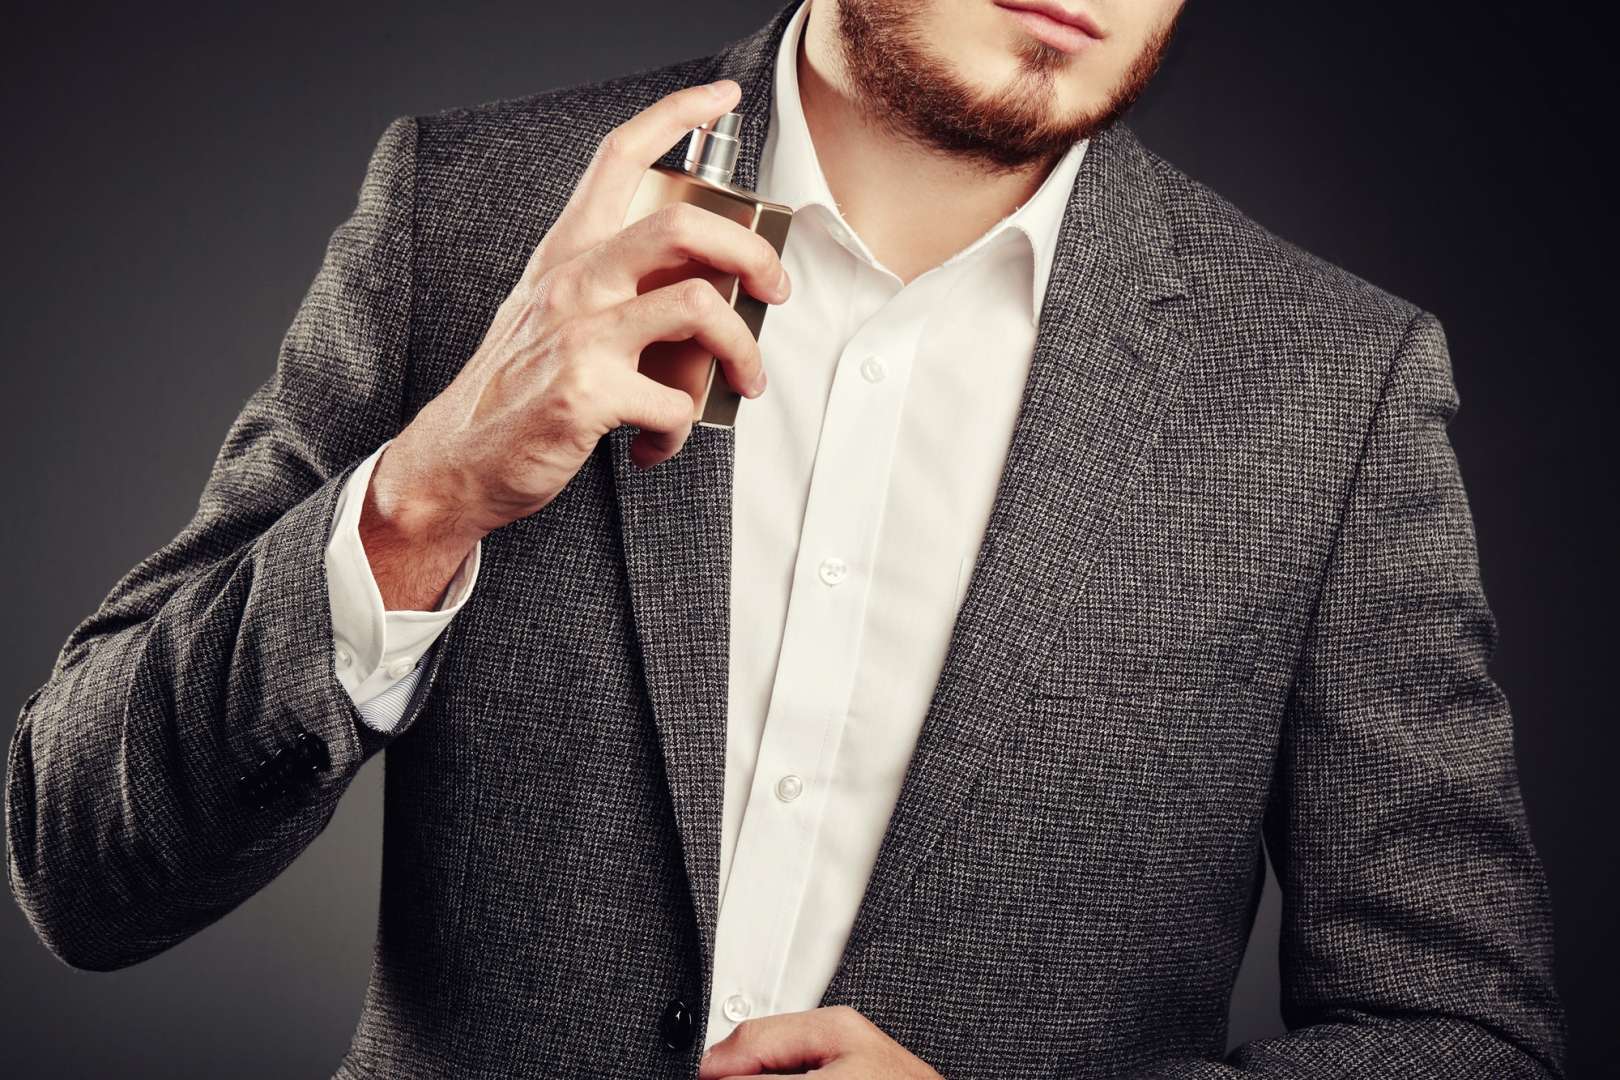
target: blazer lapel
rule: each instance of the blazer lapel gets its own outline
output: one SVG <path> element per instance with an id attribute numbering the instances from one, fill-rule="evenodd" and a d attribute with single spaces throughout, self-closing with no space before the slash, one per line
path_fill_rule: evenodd
<path id="1" fill-rule="evenodd" d="M 635 428 L 621 427 L 609 435 L 625 567 L 646 687 L 661 748 L 700 935 L 705 972 L 712 966 L 717 906 L 727 718 L 732 481 L 735 443 L 732 429 L 695 426 L 680 454 L 648 471 L 637 468 L 628 455 Z M 770 113 L 774 53 L 796 5 L 790 4 L 759 30 L 718 53 L 711 78 L 733 77 L 742 87 L 740 143 L 735 183 L 753 188 Z M 660 160 L 678 168 L 684 155 L 684 139 Z"/>
<path id="2" fill-rule="evenodd" d="M 841 1000 L 854 959 L 881 929 L 939 835 L 966 802 L 974 780 L 1018 716 L 1061 624 L 1084 590 L 1097 553 L 1119 518 L 1178 386 L 1189 348 L 1185 293 L 1153 165 L 1129 128 L 1119 123 L 1091 139 L 1062 221 L 1031 367 L 981 549 L 928 712 L 838 969 L 822 999 L 824 1005 Z"/>

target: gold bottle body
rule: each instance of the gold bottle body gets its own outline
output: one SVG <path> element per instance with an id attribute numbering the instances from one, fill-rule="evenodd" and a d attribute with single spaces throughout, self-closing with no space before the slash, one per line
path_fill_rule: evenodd
<path id="1" fill-rule="evenodd" d="M 725 184 L 712 182 L 692 173 L 657 165 L 644 174 L 625 217 L 626 226 L 672 203 L 687 203 L 717 213 L 762 235 L 781 256 L 791 222 L 791 208 L 764 200 L 751 192 Z M 678 342 L 654 342 L 643 351 L 638 369 L 658 381 L 687 391 L 694 399 L 694 424 L 732 428 L 742 397 L 726 380 L 720 361 L 693 340 Z M 701 276 L 710 281 L 741 317 L 757 341 L 768 305 L 742 289 L 736 276 L 696 262 L 649 275 L 639 284 L 641 293 L 689 276 Z"/>

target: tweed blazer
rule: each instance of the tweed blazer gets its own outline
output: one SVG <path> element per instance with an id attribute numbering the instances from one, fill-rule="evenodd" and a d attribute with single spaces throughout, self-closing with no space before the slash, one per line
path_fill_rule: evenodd
<path id="1" fill-rule="evenodd" d="M 1564 1017 L 1554 988 L 1548 892 L 1520 799 L 1509 705 L 1488 671 L 1497 629 L 1481 588 L 1471 513 L 1446 430 L 1459 402 L 1437 317 L 1277 237 L 1154 153 L 1120 122 L 1094 138 L 1069 196 L 1025 391 L 987 530 L 897 805 L 825 1002 L 852 1005 L 949 1078 L 1550 1077 L 1562 1075 Z M 337 494 L 355 465 L 445 387 L 466 361 L 609 128 L 671 90 L 726 74 L 743 84 L 739 183 L 754 184 L 785 10 L 714 55 L 606 81 L 392 121 L 374 148 L 352 216 L 337 227 L 268 378 L 229 430 L 190 524 L 130 572 L 68 640 L 47 683 L 25 702 L 8 759 L 8 880 L 39 937 L 68 965 L 101 971 L 140 962 L 218 919 L 279 874 L 321 831 L 362 762 L 386 749 L 383 881 L 372 976 L 350 1052 L 334 1067 L 340 1077 L 693 1077 L 701 1045 L 681 1016 L 707 1016 L 715 921 L 726 718 L 732 431 L 698 426 L 678 456 L 644 473 L 629 463 L 630 427 L 614 430 L 552 504 L 488 536 L 476 592 L 434 649 L 401 725 L 386 736 L 366 727 L 335 676 L 323 554 Z M 1287 1033 L 1226 1052 L 1228 1004 L 1270 854 L 1284 894 L 1280 971 Z"/>

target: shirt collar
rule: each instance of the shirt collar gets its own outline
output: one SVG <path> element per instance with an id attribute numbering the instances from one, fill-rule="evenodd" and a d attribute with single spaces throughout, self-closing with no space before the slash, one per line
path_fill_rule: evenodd
<path id="1" fill-rule="evenodd" d="M 875 264 L 876 260 L 841 216 L 819 163 L 802 109 L 797 78 L 797 54 L 809 7 L 809 1 L 800 4 L 783 33 L 775 60 L 771 121 L 760 166 L 761 194 L 798 212 L 812 206 L 819 207 L 837 223 L 862 256 Z M 1032 197 L 996 224 L 983 235 L 946 261 L 947 266 L 973 257 L 1011 228 L 1027 238 L 1032 259 L 1031 319 L 1038 321 L 1055 251 L 1057 236 L 1077 172 L 1090 141 L 1084 138 L 1064 153 Z"/>

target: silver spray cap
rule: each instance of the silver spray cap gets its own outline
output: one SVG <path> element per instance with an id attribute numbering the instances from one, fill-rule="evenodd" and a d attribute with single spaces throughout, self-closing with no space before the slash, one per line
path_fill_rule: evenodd
<path id="1" fill-rule="evenodd" d="M 685 171 L 716 184 L 730 184 L 738 157 L 738 134 L 741 122 L 740 114 L 731 111 L 691 131 L 685 161 Z"/>

